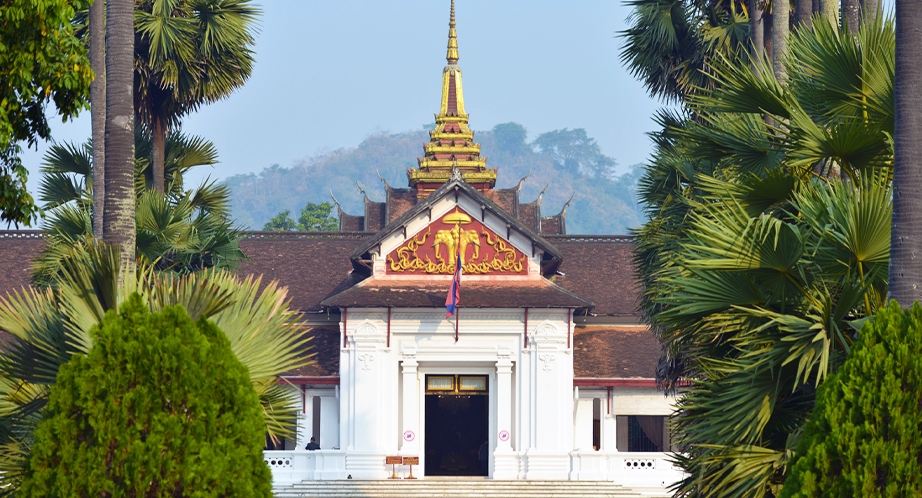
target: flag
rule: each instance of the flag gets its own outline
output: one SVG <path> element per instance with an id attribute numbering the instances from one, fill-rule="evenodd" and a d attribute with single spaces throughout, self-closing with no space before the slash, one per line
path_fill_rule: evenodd
<path id="1" fill-rule="evenodd" d="M 445 303 L 446 309 L 446 319 L 456 314 L 457 307 L 460 301 L 460 294 L 459 294 L 461 282 L 462 266 L 460 252 L 456 256 L 456 267 Z"/>

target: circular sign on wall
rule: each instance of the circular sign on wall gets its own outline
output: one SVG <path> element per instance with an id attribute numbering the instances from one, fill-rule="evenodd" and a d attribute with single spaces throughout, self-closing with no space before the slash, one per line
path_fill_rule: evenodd
<path id="1" fill-rule="evenodd" d="M 405 441 L 410 442 L 414 440 L 415 438 L 415 434 L 412 430 L 408 430 L 404 432 L 403 437 Z"/>
<path id="2" fill-rule="evenodd" d="M 503 430 L 499 432 L 498 437 L 500 441 L 505 442 L 509 440 L 510 439 L 510 435 L 509 431 L 505 430 Z"/>

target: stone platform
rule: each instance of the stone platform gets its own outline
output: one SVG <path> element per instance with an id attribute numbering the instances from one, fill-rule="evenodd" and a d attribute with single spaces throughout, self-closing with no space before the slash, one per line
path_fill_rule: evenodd
<path id="1" fill-rule="evenodd" d="M 371 481 L 349 480 L 306 481 L 291 485 L 274 487 L 274 495 L 279 498 L 433 498 L 441 497 L 468 498 L 582 498 L 588 497 L 623 498 L 665 498 L 671 496 L 660 488 L 628 488 L 609 482 L 577 481 L 506 481 L 477 478 L 430 478 L 423 480 L 379 480 Z"/>

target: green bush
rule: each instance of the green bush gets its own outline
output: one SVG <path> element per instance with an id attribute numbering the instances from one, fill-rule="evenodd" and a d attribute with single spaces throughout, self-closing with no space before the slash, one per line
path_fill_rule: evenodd
<path id="1" fill-rule="evenodd" d="M 271 496 L 271 474 L 262 456 L 265 426 L 257 394 L 250 383 L 248 371 L 235 357 L 224 334 L 214 324 L 203 319 L 194 323 L 181 306 L 166 307 L 159 313 L 151 313 L 136 293 L 121 308 L 118 314 L 110 310 L 100 325 L 92 330 L 94 344 L 86 356 L 76 355 L 60 369 L 51 391 L 45 419 L 37 427 L 28 473 L 21 490 L 24 496 L 82 497 Z"/>
<path id="2" fill-rule="evenodd" d="M 836 374 L 829 377 L 818 390 L 816 407 L 806 427 L 792 471 L 784 486 L 782 497 L 851 496 L 922 496 L 922 307 L 916 302 L 910 310 L 901 310 L 897 302 L 891 301 L 888 308 L 881 310 L 874 319 L 862 328 L 860 337 L 848 358 Z"/>

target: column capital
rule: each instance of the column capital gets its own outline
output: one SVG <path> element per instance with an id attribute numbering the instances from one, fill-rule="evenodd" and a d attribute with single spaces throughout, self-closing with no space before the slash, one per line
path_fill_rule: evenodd
<path id="1" fill-rule="evenodd" d="M 497 359 L 496 363 L 497 371 L 500 372 L 505 373 L 504 370 L 511 369 L 513 363 L 512 360 L 512 351 L 508 349 L 501 349 L 497 351 Z"/>

